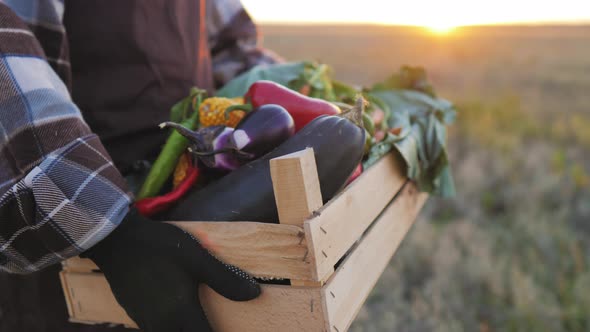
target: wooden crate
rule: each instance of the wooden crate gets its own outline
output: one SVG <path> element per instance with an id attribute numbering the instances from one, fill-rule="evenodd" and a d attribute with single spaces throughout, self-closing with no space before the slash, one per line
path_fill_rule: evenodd
<path id="1" fill-rule="evenodd" d="M 427 194 L 417 192 L 414 184 L 405 177 L 396 158 L 391 153 L 369 169 L 337 196 L 323 206 L 313 151 L 309 149 L 271 160 L 271 172 L 280 221 L 279 225 L 253 222 L 173 222 L 190 232 L 206 231 L 210 239 L 216 244 L 218 257 L 247 271 L 256 277 L 290 279 L 290 286 L 262 284 L 262 296 L 247 302 L 235 302 L 225 299 L 206 286 L 201 286 L 199 296 L 215 331 L 346 331 L 410 227 L 427 198 Z M 61 278 L 71 321 L 83 323 L 113 323 L 137 327 L 116 302 L 104 277 L 88 259 L 73 258 L 64 262 Z"/>

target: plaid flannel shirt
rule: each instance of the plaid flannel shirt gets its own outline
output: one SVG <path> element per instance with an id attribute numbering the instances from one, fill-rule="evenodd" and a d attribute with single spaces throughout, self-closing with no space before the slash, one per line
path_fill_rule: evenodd
<path id="1" fill-rule="evenodd" d="M 269 50 L 261 47 L 259 34 L 255 25 L 239 0 L 208 0 L 207 5 L 207 31 L 209 36 L 208 40 L 211 53 L 214 79 L 217 87 L 221 86 L 242 72 L 255 66 L 275 63 L 285 61 L 281 57 Z"/>
<path id="2" fill-rule="evenodd" d="M 72 101 L 69 92 L 71 77 L 66 34 L 62 21 L 64 10 L 64 0 L 0 0 L 0 270 L 15 273 L 30 273 L 78 254 L 93 246 L 115 229 L 127 213 L 132 199 L 125 182 L 98 138 L 84 121 L 81 112 Z M 254 65 L 277 62 L 279 58 L 257 46 L 256 28 L 238 0 L 207 1 L 207 23 L 216 83 L 221 84 Z"/>

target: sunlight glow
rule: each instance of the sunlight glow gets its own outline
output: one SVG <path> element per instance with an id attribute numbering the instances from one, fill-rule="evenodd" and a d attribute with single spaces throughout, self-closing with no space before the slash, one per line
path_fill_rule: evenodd
<path id="1" fill-rule="evenodd" d="M 455 28 L 456 30 L 457 26 L 451 24 L 441 23 L 435 23 L 437 24 L 432 24 L 425 26 L 430 32 L 440 35 L 445 35 L 451 33 Z"/>

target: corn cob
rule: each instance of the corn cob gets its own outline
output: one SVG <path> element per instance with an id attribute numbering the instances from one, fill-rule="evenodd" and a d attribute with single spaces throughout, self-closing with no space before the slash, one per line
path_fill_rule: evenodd
<path id="1" fill-rule="evenodd" d="M 226 119 L 225 112 L 226 108 L 233 105 L 244 104 L 244 99 L 240 97 L 232 98 L 210 97 L 203 101 L 199 109 L 199 117 L 201 126 L 208 127 L 208 126 L 223 125 L 230 127 L 236 127 L 245 114 L 243 111 L 234 111 L 230 113 L 229 118 Z"/>
<path id="2" fill-rule="evenodd" d="M 187 153 L 183 153 L 179 159 L 179 160 L 174 171 L 173 178 L 173 188 L 175 188 L 186 178 L 187 174 L 187 170 L 188 170 L 191 163 L 189 154 Z"/>

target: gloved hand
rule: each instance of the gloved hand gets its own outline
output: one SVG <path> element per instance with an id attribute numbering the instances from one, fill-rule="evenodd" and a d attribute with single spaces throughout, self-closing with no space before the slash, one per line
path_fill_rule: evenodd
<path id="1" fill-rule="evenodd" d="M 135 322 L 145 331 L 212 331 L 199 302 L 198 293 L 198 283 L 205 283 L 220 294 L 233 301 L 244 301 L 256 298 L 260 293 L 260 287 L 254 280 L 237 268 L 224 264 L 211 255 L 193 236 L 175 226 L 147 219 L 132 210 L 125 218 L 120 226 L 103 240 L 82 255 L 93 260 L 105 275 L 117 300 Z"/>

